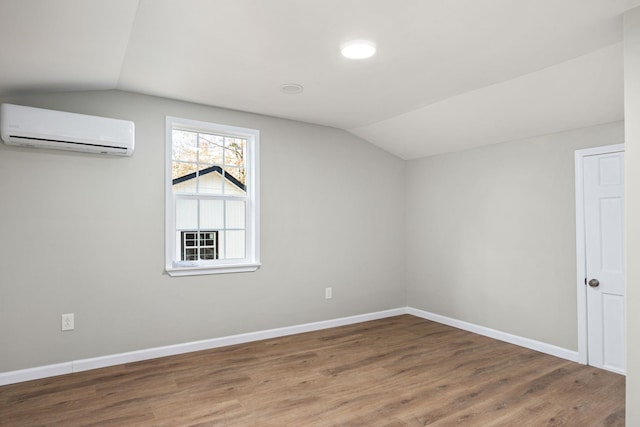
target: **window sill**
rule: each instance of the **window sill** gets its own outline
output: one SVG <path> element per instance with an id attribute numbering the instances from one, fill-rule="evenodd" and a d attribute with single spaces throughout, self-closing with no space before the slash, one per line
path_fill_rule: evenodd
<path id="1" fill-rule="evenodd" d="M 260 268 L 261 264 L 259 262 L 254 264 L 242 264 L 230 265 L 208 266 L 199 266 L 177 267 L 168 267 L 165 269 L 168 275 L 172 277 L 203 275 L 222 274 L 233 273 L 254 272 Z"/>

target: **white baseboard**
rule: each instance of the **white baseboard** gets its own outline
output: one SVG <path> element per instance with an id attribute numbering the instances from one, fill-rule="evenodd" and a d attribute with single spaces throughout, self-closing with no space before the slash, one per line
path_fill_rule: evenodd
<path id="1" fill-rule="evenodd" d="M 58 364 L 0 373 L 0 386 L 49 377 L 145 360 L 203 350 L 268 339 L 342 326 L 406 314 L 406 307 L 394 309 L 304 324 L 204 340 L 110 355 L 72 361 Z"/>
<path id="2" fill-rule="evenodd" d="M 63 363 L 55 364 L 32 368 L 1 373 L 0 374 L 0 386 L 10 384 L 28 381 L 73 373 L 73 362 L 65 362 Z"/>
<path id="3" fill-rule="evenodd" d="M 569 350 L 549 344 L 514 335 L 410 307 L 403 307 L 394 309 L 292 326 L 185 343 L 72 361 L 58 364 L 0 373 L 0 386 L 49 377 L 162 357 L 274 338 L 353 324 L 405 314 L 412 315 L 513 344 L 575 362 L 578 362 L 578 352 Z"/>
<path id="4" fill-rule="evenodd" d="M 526 338 L 459 320 L 440 315 L 417 309 L 407 306 L 406 313 L 426 319 L 495 339 L 523 347 L 575 362 L 579 362 L 578 352 L 570 350 L 550 344 Z"/>

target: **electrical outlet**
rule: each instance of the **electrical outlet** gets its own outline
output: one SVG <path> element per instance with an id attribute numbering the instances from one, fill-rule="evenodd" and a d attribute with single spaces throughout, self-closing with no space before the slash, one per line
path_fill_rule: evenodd
<path id="1" fill-rule="evenodd" d="M 332 289 L 331 287 L 327 287 L 326 289 L 325 287 L 325 299 L 332 299 Z"/>
<path id="2" fill-rule="evenodd" d="M 61 330 L 63 331 L 67 331 L 74 330 L 74 315 L 73 313 L 69 313 L 67 314 L 62 314 L 61 317 Z"/>

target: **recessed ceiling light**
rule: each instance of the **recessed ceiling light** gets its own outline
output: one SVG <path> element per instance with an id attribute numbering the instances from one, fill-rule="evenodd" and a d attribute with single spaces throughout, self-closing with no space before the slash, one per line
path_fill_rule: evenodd
<path id="1" fill-rule="evenodd" d="M 353 40 L 343 44 L 341 47 L 341 51 L 342 55 L 348 58 L 353 59 L 363 59 L 368 58 L 372 56 L 376 53 L 376 46 L 374 42 L 367 40 Z"/>
<path id="2" fill-rule="evenodd" d="M 286 94 L 297 94 L 302 93 L 304 89 L 302 85 L 293 83 L 286 83 L 288 84 L 283 84 L 281 87 L 281 91 Z"/>

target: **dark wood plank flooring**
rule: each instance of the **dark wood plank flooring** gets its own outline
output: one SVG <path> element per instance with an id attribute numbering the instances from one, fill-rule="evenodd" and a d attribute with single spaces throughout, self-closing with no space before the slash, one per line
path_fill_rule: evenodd
<path id="1" fill-rule="evenodd" d="M 408 315 L 326 330 L 89 371 L 0 387 L 0 426 L 350 426 L 581 426 L 623 426 L 625 377 L 574 363 Z"/>

